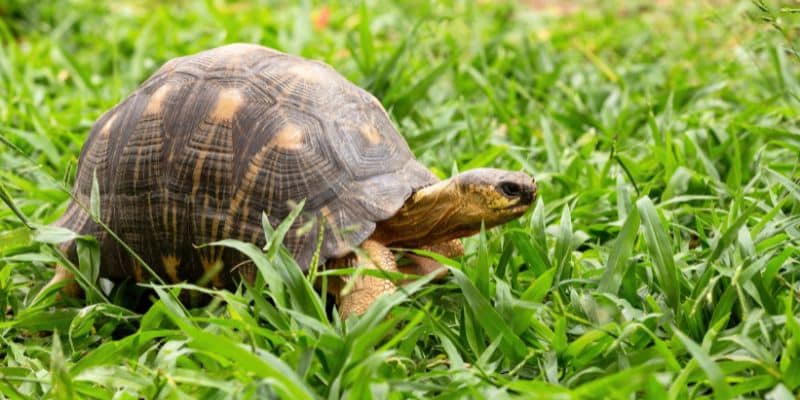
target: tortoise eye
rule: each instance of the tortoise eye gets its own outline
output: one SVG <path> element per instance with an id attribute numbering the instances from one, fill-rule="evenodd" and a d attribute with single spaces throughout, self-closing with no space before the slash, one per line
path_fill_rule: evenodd
<path id="1" fill-rule="evenodd" d="M 498 186 L 499 191 L 504 195 L 508 197 L 513 198 L 518 197 L 521 193 L 521 186 L 513 182 L 501 182 Z"/>

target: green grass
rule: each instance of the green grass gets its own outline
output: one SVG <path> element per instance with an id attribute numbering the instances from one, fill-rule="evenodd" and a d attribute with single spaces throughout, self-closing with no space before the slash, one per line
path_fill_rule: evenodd
<path id="1" fill-rule="evenodd" d="M 590 3 L 573 14 L 541 14 L 523 3 L 424 2 L 305 5 L 215 1 L 149 2 L 40 1 L 0 0 L 0 198 L 0 317 L 0 397 L 21 398 L 304 398 L 635 398 L 794 398 L 800 389 L 800 68 L 798 15 L 795 2 L 676 2 L 626 1 L 623 6 Z M 141 314 L 95 297 L 82 304 L 54 304 L 54 295 L 33 299 L 52 274 L 52 231 L 29 229 L 52 222 L 64 211 L 79 150 L 92 122 L 170 58 L 234 41 L 254 42 L 322 60 L 379 97 L 421 161 L 439 175 L 482 166 L 521 169 L 537 177 L 542 197 L 535 210 L 521 220 L 466 241 L 467 255 L 453 263 L 452 275 L 442 283 L 415 284 L 382 300 L 365 315 L 345 322 L 325 314 L 326 304 L 285 254 L 231 243 L 248 251 L 269 283 L 233 292 L 215 291 L 210 306 L 186 311 L 163 287 L 156 290 L 158 302 Z M 324 28 L 312 24 L 328 9 L 331 17 Z M 79 268 L 91 273 L 90 256 Z"/>

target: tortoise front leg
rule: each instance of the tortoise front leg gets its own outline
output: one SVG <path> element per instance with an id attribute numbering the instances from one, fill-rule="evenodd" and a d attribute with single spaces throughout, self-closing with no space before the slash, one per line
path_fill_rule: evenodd
<path id="1" fill-rule="evenodd" d="M 434 279 L 439 280 L 445 277 L 448 271 L 446 267 L 440 263 L 430 258 L 412 253 L 406 253 L 405 257 L 409 259 L 412 263 L 400 267 L 401 272 L 406 274 L 421 275 L 426 275 L 434 271 L 439 271 Z M 456 239 L 449 241 L 427 246 L 420 247 L 423 250 L 437 253 L 449 258 L 454 258 L 463 255 L 464 251 L 463 245 L 460 239 Z"/>
<path id="2" fill-rule="evenodd" d="M 361 275 L 356 277 L 342 276 L 338 278 L 339 282 L 334 283 L 331 288 L 335 292 L 341 317 L 345 319 L 352 314 L 362 315 L 376 299 L 383 294 L 393 292 L 396 287 L 393 281 L 369 275 Z M 356 265 L 363 268 L 378 269 L 391 272 L 398 272 L 394 254 L 387 248 L 377 241 L 367 240 L 361 246 L 362 251 L 356 255 Z M 355 279 L 348 293 L 341 295 L 341 290 L 346 287 L 349 281 Z"/>

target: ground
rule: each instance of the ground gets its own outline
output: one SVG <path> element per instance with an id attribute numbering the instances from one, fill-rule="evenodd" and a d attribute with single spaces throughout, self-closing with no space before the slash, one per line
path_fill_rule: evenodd
<path id="1" fill-rule="evenodd" d="M 800 263 L 800 104 L 797 3 L 786 1 L 682 1 L 566 2 L 378 1 L 293 4 L 211 0 L 203 2 L 0 1 L 0 308 L 0 395 L 10 398 L 200 398 L 219 397 L 434 398 L 793 398 L 800 389 L 800 335 L 798 267 Z M 467 240 L 465 256 L 449 263 L 452 272 L 443 282 L 414 282 L 358 318 L 340 321 L 274 240 L 267 253 L 243 243 L 224 243 L 246 252 L 260 269 L 256 287 L 210 292 L 214 300 L 204 308 L 185 309 L 167 287 L 154 290 L 155 305 L 143 310 L 125 308 L 132 293 L 109 298 L 90 288 L 86 301 L 57 303 L 54 295 L 35 296 L 53 272 L 54 246 L 70 233 L 46 228 L 65 210 L 80 148 L 93 121 L 124 97 L 168 59 L 231 42 L 253 42 L 324 61 L 379 98 L 419 159 L 441 177 L 475 167 L 520 169 L 536 177 L 541 195 L 535 209 L 521 220 Z M 83 238 L 80 270 L 90 278 L 96 274 L 97 259 L 91 238 Z"/>

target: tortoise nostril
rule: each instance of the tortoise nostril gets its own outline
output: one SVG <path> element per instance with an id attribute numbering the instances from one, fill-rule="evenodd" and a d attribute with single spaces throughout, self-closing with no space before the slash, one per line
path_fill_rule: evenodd
<path id="1" fill-rule="evenodd" d="M 523 201 L 527 204 L 531 204 L 537 199 L 538 189 L 537 185 L 535 181 L 531 180 L 531 182 L 529 186 L 527 186 L 527 190 L 525 190 L 525 196 L 523 196 Z"/>
<path id="2" fill-rule="evenodd" d="M 519 184 L 512 182 L 501 182 L 498 186 L 499 191 L 504 195 L 511 198 L 518 197 L 522 193 L 522 189 Z"/>

